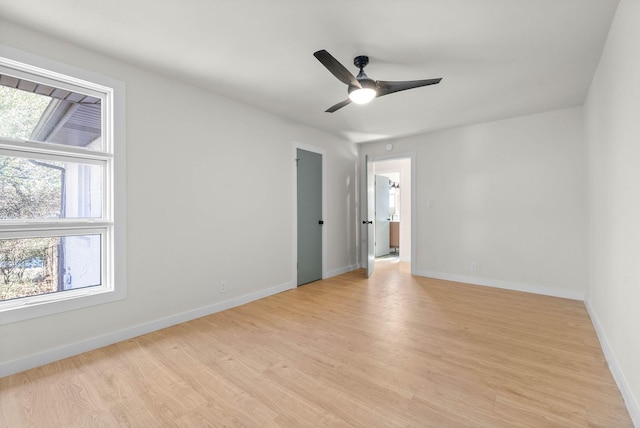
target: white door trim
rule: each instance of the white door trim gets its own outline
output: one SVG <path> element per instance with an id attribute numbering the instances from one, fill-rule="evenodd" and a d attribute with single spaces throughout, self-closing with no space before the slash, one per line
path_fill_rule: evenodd
<path id="1" fill-rule="evenodd" d="M 416 152 L 411 151 L 409 152 L 375 155 L 369 155 L 367 160 L 373 163 L 381 161 L 400 159 L 410 159 L 411 177 L 411 255 L 411 273 L 415 275 L 416 273 L 416 233 L 417 223 L 416 208 L 417 204 L 416 181 Z"/>

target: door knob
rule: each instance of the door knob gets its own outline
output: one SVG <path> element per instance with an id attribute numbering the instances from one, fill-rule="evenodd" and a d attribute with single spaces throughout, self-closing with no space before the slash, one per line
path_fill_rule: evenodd
<path id="1" fill-rule="evenodd" d="M 363 220 L 362 223 L 363 224 L 372 224 L 372 221 Z"/>

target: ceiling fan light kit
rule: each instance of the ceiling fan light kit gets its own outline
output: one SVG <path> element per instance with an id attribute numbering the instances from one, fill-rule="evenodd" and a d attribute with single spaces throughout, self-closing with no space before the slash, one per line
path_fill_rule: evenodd
<path id="1" fill-rule="evenodd" d="M 377 93 L 375 89 L 371 88 L 365 88 L 349 87 L 349 99 L 353 102 L 357 104 L 365 104 L 371 101 L 376 97 Z"/>
<path id="2" fill-rule="evenodd" d="M 369 62 L 368 56 L 361 55 L 354 58 L 354 65 L 359 68 L 359 73 L 357 77 L 347 70 L 344 66 L 325 50 L 319 50 L 313 54 L 333 75 L 348 86 L 348 99 L 338 103 L 326 110 L 326 112 L 332 113 L 352 102 L 359 104 L 365 104 L 378 97 L 405 90 L 429 85 L 438 84 L 442 78 L 408 81 L 376 81 L 368 77 L 364 72 L 364 68 Z"/>

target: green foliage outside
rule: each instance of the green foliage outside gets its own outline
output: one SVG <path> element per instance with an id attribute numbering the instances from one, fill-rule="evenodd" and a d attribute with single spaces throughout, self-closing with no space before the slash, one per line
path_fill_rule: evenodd
<path id="1" fill-rule="evenodd" d="M 50 102 L 51 98 L 41 95 L 27 92 L 7 87 L 0 86 L 0 137 L 28 140 L 43 113 Z"/>
<path id="2" fill-rule="evenodd" d="M 14 239 L 10 240 L 0 240 L 0 300 L 9 299 L 57 291 L 57 278 L 53 268 L 57 242 L 59 238 Z"/>
<path id="3" fill-rule="evenodd" d="M 57 169 L 48 167 L 26 158 L 0 156 L 0 220 L 18 220 L 52 218 L 61 217 L 61 172 Z M 56 248 L 59 238 L 30 238 L 28 239 L 0 239 L 0 300 L 57 291 L 57 276 L 54 271 Z M 28 139 L 51 98 L 6 87 L 0 87 L 0 138 Z M 59 163 L 47 162 L 48 165 L 63 166 Z"/>

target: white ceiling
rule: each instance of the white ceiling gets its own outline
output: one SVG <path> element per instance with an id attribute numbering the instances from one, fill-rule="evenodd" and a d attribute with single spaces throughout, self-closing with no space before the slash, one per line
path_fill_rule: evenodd
<path id="1" fill-rule="evenodd" d="M 582 105 L 595 70 L 618 0 L 269 0 L 100 0 L 0 0 L 0 16 L 141 66 L 190 81 L 199 86 L 290 119 L 359 142 L 417 134 L 445 128 Z M 330 74 L 312 55 L 318 49 L 326 49 L 356 75 L 352 60 L 357 55 L 369 55 L 368 76 L 378 80 L 410 80 L 443 77 L 441 84 L 384 96 L 365 106 L 350 105 L 330 115 L 323 110 L 347 97 L 347 87 Z"/>

